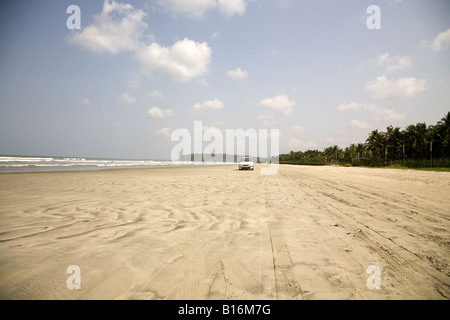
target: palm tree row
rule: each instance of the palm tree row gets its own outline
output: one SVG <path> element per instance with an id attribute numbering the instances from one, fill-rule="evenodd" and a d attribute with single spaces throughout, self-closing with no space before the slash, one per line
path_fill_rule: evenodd
<path id="1" fill-rule="evenodd" d="M 389 126 L 385 131 L 373 130 L 364 143 L 352 144 L 348 147 L 343 149 L 336 145 L 325 148 L 323 151 L 313 150 L 309 150 L 305 152 L 298 151 L 280 155 L 280 163 L 305 164 L 324 164 L 348 162 L 354 164 L 366 163 L 364 164 L 380 165 L 388 163 L 400 163 L 415 166 L 419 163 L 425 165 L 424 159 L 428 161 L 427 165 L 433 165 L 433 160 L 441 165 L 450 166 L 450 111 L 443 118 L 434 125 L 427 126 L 425 123 L 419 123 L 407 126 L 404 131 L 397 127 Z"/>

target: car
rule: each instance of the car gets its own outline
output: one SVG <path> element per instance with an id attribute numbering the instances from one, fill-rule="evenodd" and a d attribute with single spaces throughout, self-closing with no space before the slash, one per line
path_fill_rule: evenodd
<path id="1" fill-rule="evenodd" d="M 239 162 L 239 170 L 248 169 L 254 170 L 254 163 L 252 158 L 248 156 L 244 156 L 246 157 L 242 157 Z"/>

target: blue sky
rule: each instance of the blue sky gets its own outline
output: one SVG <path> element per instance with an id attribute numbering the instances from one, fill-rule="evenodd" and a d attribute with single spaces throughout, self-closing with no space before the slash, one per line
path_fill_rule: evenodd
<path id="1" fill-rule="evenodd" d="M 177 127 L 193 131 L 194 120 L 201 120 L 205 128 L 230 129 L 280 129 L 280 152 L 286 153 L 292 150 L 322 149 L 333 144 L 345 147 L 354 142 L 364 142 L 370 131 L 392 125 L 401 127 L 418 122 L 433 124 L 450 110 L 450 2 L 446 0 L 370 0 L 307 0 L 303 1 L 249 0 L 182 0 L 94 1 L 90 0 L 50 1 L 3 1 L 0 5 L 0 30 L 2 42 L 0 50 L 0 154 L 127 158 L 168 159 L 175 144 L 169 137 Z M 69 30 L 66 23 L 70 15 L 65 12 L 70 5 L 80 6 L 81 30 Z M 380 7 L 380 30 L 369 30 L 366 24 L 370 4 Z"/>

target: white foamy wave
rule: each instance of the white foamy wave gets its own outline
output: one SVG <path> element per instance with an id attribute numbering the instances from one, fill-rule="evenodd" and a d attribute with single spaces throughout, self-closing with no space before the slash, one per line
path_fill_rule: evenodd
<path id="1" fill-rule="evenodd" d="M 147 160 L 134 160 L 112 159 L 90 159 L 74 157 L 48 157 L 0 156 L 0 171 L 4 172 L 23 171 L 32 171 L 73 170 L 88 170 L 110 168 L 129 168 L 148 167 L 181 166 L 194 165 L 199 164 L 189 161 L 169 161 Z"/>

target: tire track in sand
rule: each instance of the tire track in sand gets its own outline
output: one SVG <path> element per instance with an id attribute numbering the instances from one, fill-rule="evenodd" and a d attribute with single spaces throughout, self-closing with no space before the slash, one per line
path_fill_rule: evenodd
<path id="1" fill-rule="evenodd" d="M 301 287 L 296 278 L 292 270 L 293 266 L 290 254 L 285 244 L 279 224 L 275 222 L 269 225 L 269 235 L 271 246 L 273 261 L 273 267 L 275 282 L 276 297 L 281 300 L 292 299 L 304 299 Z M 265 179 L 266 201 L 266 211 L 270 217 L 276 217 L 278 213 L 274 212 L 273 201 L 270 194 L 267 189 L 268 179 Z"/>
<path id="2" fill-rule="evenodd" d="M 281 174 L 288 180 L 301 189 L 307 196 L 339 221 L 339 225 L 351 233 L 354 237 L 362 242 L 370 252 L 382 259 L 386 265 L 385 268 L 396 280 L 391 283 L 405 283 L 420 296 L 425 296 L 432 299 L 437 297 L 430 289 L 425 290 L 418 284 L 424 279 L 429 283 L 434 283 L 434 290 L 442 297 L 447 299 L 450 295 L 450 288 L 448 277 L 440 270 L 432 266 L 410 248 L 406 248 L 395 241 L 390 237 L 383 234 L 375 229 L 365 221 L 360 221 L 359 217 L 353 215 L 356 208 L 363 209 L 353 204 L 346 203 L 345 199 L 334 196 L 330 197 L 324 197 L 323 189 L 315 189 L 306 183 L 299 184 L 298 181 L 305 181 L 323 184 L 326 180 L 314 177 L 315 178 L 302 179 L 297 176 L 295 180 L 290 176 L 286 174 Z"/>

